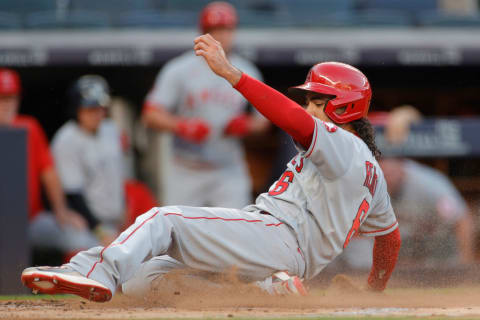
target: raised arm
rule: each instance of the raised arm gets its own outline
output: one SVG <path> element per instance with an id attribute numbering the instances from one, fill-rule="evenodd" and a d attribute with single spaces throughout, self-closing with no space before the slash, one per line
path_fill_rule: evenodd
<path id="1" fill-rule="evenodd" d="M 313 118 L 300 106 L 279 92 L 265 84 L 243 73 L 232 65 L 228 60 L 219 42 L 208 34 L 196 38 L 194 42 L 195 55 L 203 57 L 213 72 L 227 80 L 236 89 L 263 115 L 290 135 L 307 150 L 312 140 L 315 124 Z"/>

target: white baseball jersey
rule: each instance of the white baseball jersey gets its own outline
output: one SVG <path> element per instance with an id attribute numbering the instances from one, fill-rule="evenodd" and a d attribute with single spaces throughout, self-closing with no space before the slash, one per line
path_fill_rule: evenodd
<path id="1" fill-rule="evenodd" d="M 342 251 L 357 232 L 369 236 L 376 236 L 391 233 L 398 225 L 392 208 L 383 174 L 377 162 L 364 142 L 355 135 L 332 124 L 315 119 L 315 128 L 311 144 L 307 151 L 297 146 L 300 152 L 287 166 L 287 170 L 269 190 L 257 198 L 255 205 L 247 206 L 246 210 L 264 210 L 291 226 L 295 232 L 306 261 L 305 278 L 311 278 L 317 274 Z"/>
<path id="2" fill-rule="evenodd" d="M 214 74 L 209 68 L 203 58 L 195 56 L 191 50 L 167 63 L 160 72 L 152 89 L 146 99 L 150 103 L 162 106 L 172 113 L 188 118 L 201 118 L 209 124 L 211 130 L 207 141 L 201 144 L 192 143 L 176 137 L 172 145 L 175 156 L 192 162 L 210 165 L 214 167 L 236 166 L 243 163 L 244 155 L 241 143 L 237 138 L 226 137 L 223 131 L 231 119 L 245 111 L 247 102 L 240 93 L 233 89 L 227 81 Z M 232 64 L 257 79 L 261 80 L 261 74 L 254 65 L 237 55 L 233 54 L 228 57 Z"/>
<path id="3" fill-rule="evenodd" d="M 405 176 L 402 184 L 397 192 L 391 194 L 391 202 L 399 222 L 399 228 L 402 239 L 402 244 L 399 255 L 399 264 L 422 266 L 427 267 L 453 265 L 460 263 L 458 255 L 455 228 L 457 222 L 467 214 L 467 205 L 459 193 L 449 180 L 443 174 L 432 168 L 410 160 L 405 160 L 404 168 Z M 361 238 L 355 240 L 342 256 L 349 267 L 356 268 L 369 268 L 371 264 L 373 242 Z"/>
<path id="4" fill-rule="evenodd" d="M 52 142 L 52 150 L 63 187 L 67 193 L 82 193 L 89 207 L 94 215 L 100 222 L 114 226 L 124 218 L 125 209 L 124 196 L 124 166 L 121 145 L 120 135 L 114 123 L 109 120 L 104 120 L 100 126 L 96 135 L 89 134 L 80 128 L 75 121 L 70 121 L 63 125 L 56 133 Z"/>

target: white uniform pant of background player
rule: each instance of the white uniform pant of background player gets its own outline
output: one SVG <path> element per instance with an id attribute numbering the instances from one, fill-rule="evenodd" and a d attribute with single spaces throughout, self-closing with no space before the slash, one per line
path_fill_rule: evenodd
<path id="1" fill-rule="evenodd" d="M 32 247 L 43 248 L 57 249 L 65 253 L 81 250 L 99 245 L 97 238 L 88 230 L 80 230 L 68 224 L 60 225 L 53 213 L 45 212 L 40 212 L 29 224 L 29 239 Z"/>
<path id="2" fill-rule="evenodd" d="M 175 163 L 173 158 L 169 168 L 164 189 L 164 205 L 208 206 L 234 208 L 242 208 L 251 203 L 251 183 L 249 175 L 244 165 L 240 164 L 224 168 L 214 169 L 204 169 L 190 168 L 184 165 Z"/>
<path id="3" fill-rule="evenodd" d="M 292 274 L 302 277 L 305 271 L 305 263 L 299 250 L 297 240 L 290 228 L 271 215 L 234 209 L 218 208 L 202 208 L 178 206 L 154 208 L 141 216 L 108 247 L 96 247 L 80 253 L 71 259 L 69 265 L 82 274 L 107 286 L 114 293 L 117 286 L 131 279 L 141 267 L 142 263 L 156 256 L 167 255 L 187 266 L 199 270 L 215 272 L 226 271 L 235 266 L 239 276 L 250 281 L 262 280 L 277 271 L 284 270 Z"/>

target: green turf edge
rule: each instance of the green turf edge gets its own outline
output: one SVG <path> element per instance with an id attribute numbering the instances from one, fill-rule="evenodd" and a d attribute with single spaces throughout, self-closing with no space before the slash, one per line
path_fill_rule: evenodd
<path id="1" fill-rule="evenodd" d="M 316 316 L 299 316 L 297 317 L 276 317 L 278 318 L 252 317 L 247 318 L 245 317 L 214 317 L 202 318 L 204 317 L 192 318 L 173 317 L 165 318 L 147 318 L 143 319 L 135 318 L 130 318 L 133 320 L 172 320 L 176 319 L 187 320 L 229 320 L 233 319 L 238 320 L 297 320 L 301 319 L 316 320 L 353 320 L 366 319 L 383 320 L 381 319 L 390 320 L 417 320 L 421 319 L 436 320 L 458 319 L 467 320 L 478 320 L 478 318 L 461 317 L 441 316 L 424 317 L 412 316 L 391 316 L 387 317 L 383 316 L 366 316 L 350 317 L 328 316 L 314 317 Z M 67 318 L 63 319 L 56 319 L 59 320 L 85 320 L 80 318 L 78 319 Z M 119 320 L 114 318 L 100 318 L 97 320 Z"/>
<path id="2" fill-rule="evenodd" d="M 52 295 L 40 294 L 36 295 L 30 294 L 26 294 L 24 295 L 0 295 L 0 301 L 15 300 L 35 300 L 44 299 L 53 300 L 74 299 L 78 299 L 78 297 L 74 295 Z"/>

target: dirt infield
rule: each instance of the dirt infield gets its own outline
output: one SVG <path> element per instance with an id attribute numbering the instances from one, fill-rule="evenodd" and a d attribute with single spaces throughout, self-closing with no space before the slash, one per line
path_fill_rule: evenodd
<path id="1" fill-rule="evenodd" d="M 480 291 L 478 286 L 473 287 L 465 286 L 455 288 L 439 289 L 398 288 L 389 290 L 382 294 L 370 293 L 358 289 L 360 281 L 353 281 L 353 287 L 343 281 L 336 282 L 327 289 L 312 289 L 308 297 L 278 297 L 268 296 L 252 286 L 231 282 L 214 285 L 199 280 L 185 279 L 177 277 L 157 283 L 158 290 L 141 299 L 136 299 L 119 294 L 111 301 L 103 304 L 90 302 L 77 298 L 58 299 L 48 296 L 38 299 L 10 300 L 0 301 L 0 319 L 147 319 L 170 318 L 210 318 L 215 317 L 267 318 L 301 316 L 336 316 L 459 316 L 480 317 Z"/>

